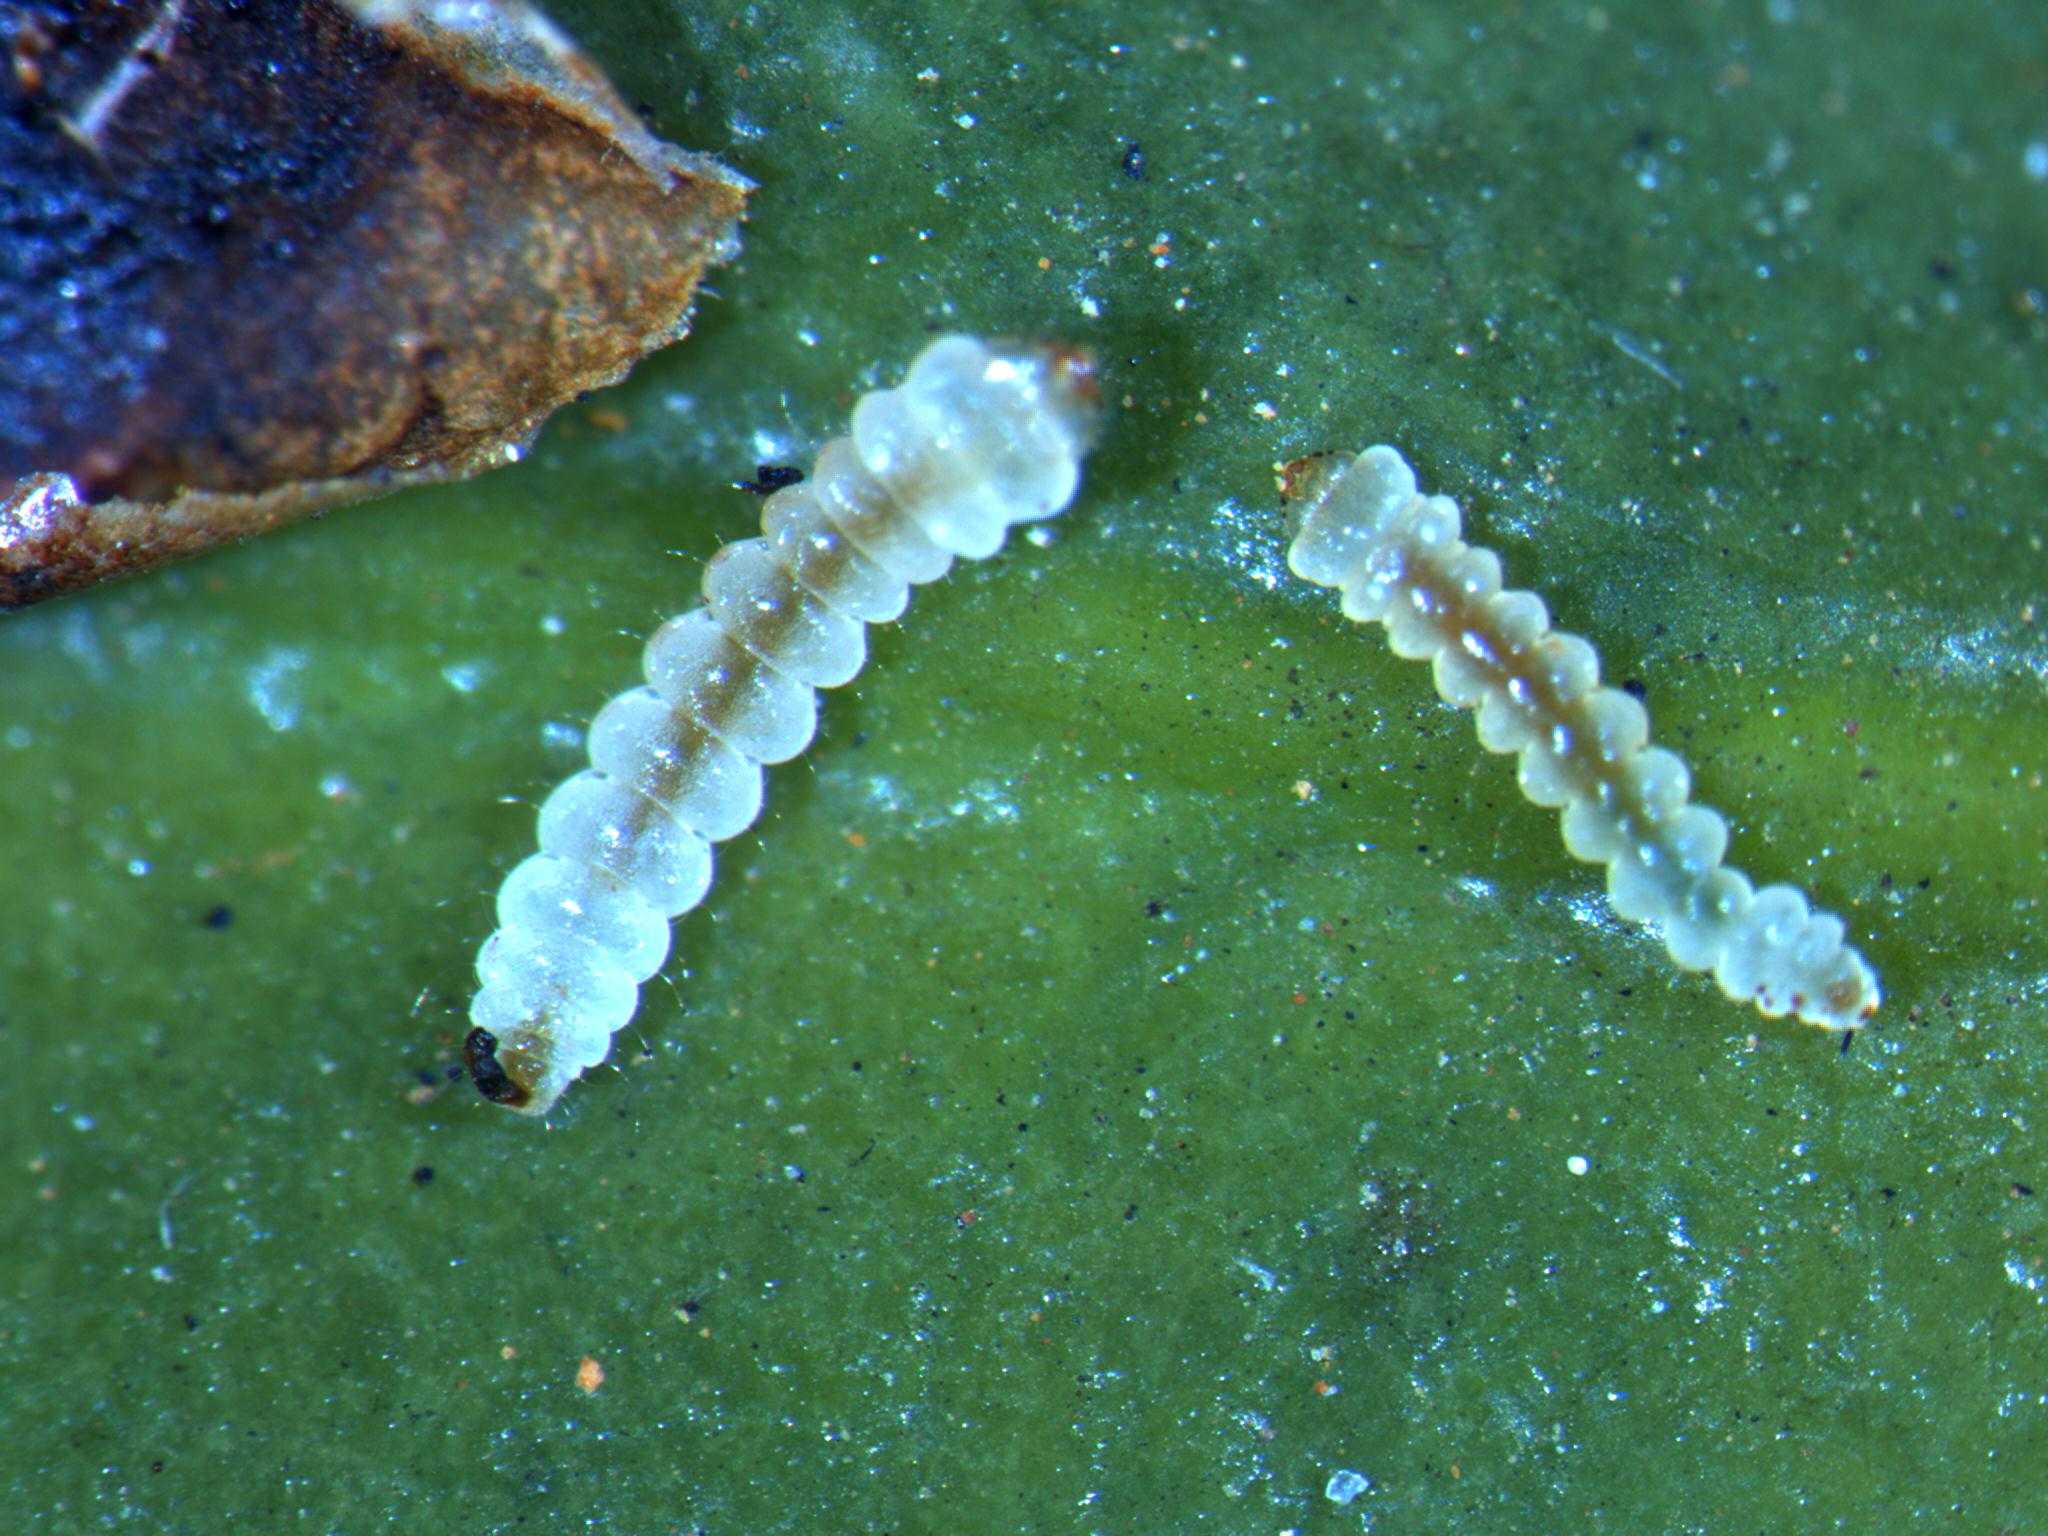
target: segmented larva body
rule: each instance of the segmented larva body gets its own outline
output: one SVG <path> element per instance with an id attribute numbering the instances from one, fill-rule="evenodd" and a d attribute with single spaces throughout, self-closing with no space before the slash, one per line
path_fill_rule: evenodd
<path id="1" fill-rule="evenodd" d="M 1629 694 L 1599 685 L 1597 654 L 1588 641 L 1552 630 L 1546 606 L 1534 592 L 1502 590 L 1500 561 L 1492 552 L 1461 541 L 1459 508 L 1448 497 L 1420 495 L 1413 472 L 1395 449 L 1378 445 L 1348 464 L 1309 459 L 1289 468 L 1291 569 L 1310 582 L 1339 589 L 1347 618 L 1383 624 L 1395 655 L 1432 662 L 1437 690 L 1452 705 L 1476 710 L 1479 739 L 1489 751 L 1518 754 L 1522 792 L 1536 804 L 1562 808 L 1564 844 L 1576 858 L 1606 865 L 1609 900 L 1623 918 L 1658 924 L 1673 959 L 1686 970 L 1711 971 L 1725 993 L 1775 1018 L 1788 1014 L 1829 1029 L 1853 1028 L 1876 1012 L 1880 997 L 1876 978 L 1834 915 L 1812 912 L 1801 893 L 1781 884 L 1754 891 L 1745 876 L 1722 865 L 1728 828 L 1719 813 L 1688 802 L 1689 772 L 1676 754 L 1647 744 L 1647 714 Z"/>
<path id="2" fill-rule="evenodd" d="M 539 810 L 539 852 L 510 873 L 497 897 L 498 929 L 482 947 L 465 1055 L 472 1078 L 485 1097 L 534 1116 L 545 1114 L 572 1080 L 607 1056 L 611 1037 L 635 1012 L 639 988 L 666 960 L 672 919 L 701 902 L 712 876 L 711 845 L 749 827 L 763 803 L 763 766 L 800 754 L 816 730 L 816 689 L 846 684 L 865 661 L 865 625 L 897 619 L 913 586 L 938 579 L 959 559 L 994 555 L 1012 524 L 1050 517 L 1071 501 L 1096 412 L 1094 364 L 1076 350 L 948 337 L 925 349 L 900 387 L 863 396 L 854 409 L 851 433 L 824 446 L 811 476 L 766 498 L 761 535 L 719 549 L 703 577 L 704 606 L 661 626 L 644 649 L 645 685 L 613 698 L 590 725 L 590 766 L 554 790 Z"/>

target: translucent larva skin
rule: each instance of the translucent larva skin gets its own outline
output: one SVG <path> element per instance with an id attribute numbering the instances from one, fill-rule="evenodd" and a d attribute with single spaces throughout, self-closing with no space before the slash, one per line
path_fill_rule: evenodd
<path id="1" fill-rule="evenodd" d="M 1476 709 L 1479 736 L 1488 751 L 1518 753 L 1518 780 L 1532 802 L 1562 809 L 1566 847 L 1577 858 L 1606 865 L 1610 900 L 1620 916 L 1659 925 L 1674 961 L 1687 970 L 1711 971 L 1726 994 L 1775 1018 L 1789 1014 L 1826 1029 L 1851 1029 L 1873 1016 L 1881 999 L 1875 976 L 1832 915 L 1812 912 L 1801 894 L 1785 885 L 1754 890 L 1740 873 L 1721 867 L 1728 829 L 1717 812 L 1688 802 L 1690 775 L 1674 753 L 1648 745 L 1647 712 L 1628 694 L 1598 685 L 1598 657 L 1586 641 L 1551 630 L 1547 608 L 1533 592 L 1501 590 L 1497 558 L 1460 540 L 1456 504 L 1420 494 L 1414 474 L 1395 449 L 1377 445 L 1348 464 L 1316 459 L 1289 467 L 1291 568 L 1306 581 L 1338 589 L 1348 618 L 1384 624 L 1397 655 L 1430 661 L 1440 696 L 1460 708 Z"/>
<path id="2" fill-rule="evenodd" d="M 665 624 L 647 643 L 643 686 L 623 692 L 598 713 L 589 735 L 591 766 L 559 787 L 539 812 L 541 850 L 512 873 L 498 902 L 499 928 L 482 949 L 465 1058 L 483 1096 L 531 1116 L 545 1116 L 579 1073 L 600 1062 L 637 1005 L 637 988 L 666 958 L 669 921 L 699 903 L 711 883 L 711 845 L 750 826 L 762 802 L 762 766 L 801 753 L 816 729 L 816 689 L 848 682 L 865 661 L 865 625 L 898 618 L 913 586 L 944 576 L 956 559 L 993 555 L 1012 525 L 1055 515 L 1071 501 L 1095 421 L 1097 394 L 1093 361 L 1070 348 L 945 337 L 923 351 L 899 388 L 865 396 L 855 407 L 852 435 L 825 445 L 810 479 L 778 491 L 763 504 L 763 536 L 724 547 L 706 569 L 703 606 Z"/>

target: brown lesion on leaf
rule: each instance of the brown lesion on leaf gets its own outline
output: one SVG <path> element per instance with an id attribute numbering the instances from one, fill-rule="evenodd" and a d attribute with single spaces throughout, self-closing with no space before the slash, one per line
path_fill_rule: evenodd
<path id="1" fill-rule="evenodd" d="M 314 509 L 509 462 L 558 404 L 623 375 L 641 355 L 682 335 L 704 266 L 732 254 L 747 183 L 714 163 L 664 144 L 646 132 L 595 69 L 540 17 L 514 2 L 439 12 L 418 0 L 325 0 L 245 6 L 210 0 L 115 8 L 82 0 L 0 3 L 0 237 L 9 252 L 0 280 L 0 605 L 30 602 L 269 527 Z"/>

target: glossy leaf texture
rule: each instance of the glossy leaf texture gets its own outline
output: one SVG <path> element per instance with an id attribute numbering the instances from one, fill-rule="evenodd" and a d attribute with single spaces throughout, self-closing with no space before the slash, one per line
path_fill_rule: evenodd
<path id="1" fill-rule="evenodd" d="M 593 0 L 558 14 L 658 131 L 756 179 L 744 254 L 701 300 L 694 339 L 556 419 L 518 471 L 393 500 L 0 624 L 0 805 L 12 830 L 0 934 L 0 1290 L 11 1528 L 861 1531 L 2030 1528 L 2048 1503 L 2044 865 L 2048 173 L 2036 7 L 1431 5 L 1042 7 L 984 1 L 691 7 Z M 580 761 L 579 729 L 758 506 L 727 484 L 808 456 L 932 332 L 1065 337 L 1103 357 L 1107 419 L 1080 501 L 1047 534 L 925 590 L 737 841 L 626 1036 L 549 1130 L 518 1126 L 448 1079 L 492 889 L 531 844 L 534 802 Z M 1729 859 L 1840 914 L 1883 979 L 1885 1011 L 1852 1045 L 1739 1008 L 1609 915 L 1590 871 L 1415 667 L 1285 573 L 1275 462 L 1394 443 L 1648 712 L 1731 827 Z"/>

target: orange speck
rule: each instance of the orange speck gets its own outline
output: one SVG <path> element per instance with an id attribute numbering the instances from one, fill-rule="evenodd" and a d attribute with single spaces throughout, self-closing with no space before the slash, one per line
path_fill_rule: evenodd
<path id="1" fill-rule="evenodd" d="M 956 1218 L 959 1225 L 963 1228 L 970 1226 L 978 1220 L 978 1213 L 972 1209 L 966 1209 L 959 1212 Z"/>
<path id="2" fill-rule="evenodd" d="M 592 1356 L 586 1355 L 580 1360 L 576 1374 L 576 1385 L 586 1395 L 594 1395 L 604 1383 L 605 1374 L 600 1362 Z"/>
<path id="3" fill-rule="evenodd" d="M 1307 994 L 1301 992 L 1297 992 L 1292 995 L 1292 1002 L 1297 1005 L 1304 1005 L 1309 1002 L 1309 998 Z"/>
<path id="4" fill-rule="evenodd" d="M 864 833 L 849 830 L 845 835 L 845 839 L 852 848 L 861 849 L 866 846 L 866 839 Z"/>
<path id="5" fill-rule="evenodd" d="M 1312 1391 L 1319 1396 L 1328 1396 L 1335 1390 L 1327 1380 L 1319 1379 L 1313 1383 Z"/>
<path id="6" fill-rule="evenodd" d="M 1037 264 L 1040 270 L 1049 270 L 1052 264 L 1050 258 L 1041 256 L 1038 260 Z"/>
<path id="7" fill-rule="evenodd" d="M 517 1354 L 516 1348 L 508 1344 L 501 1347 L 501 1359 L 509 1361 L 515 1358 Z"/>
<path id="8" fill-rule="evenodd" d="M 592 424 L 604 430 L 616 433 L 624 432 L 629 426 L 628 418 L 620 411 L 610 408 L 599 408 L 589 411 L 589 418 Z"/>

